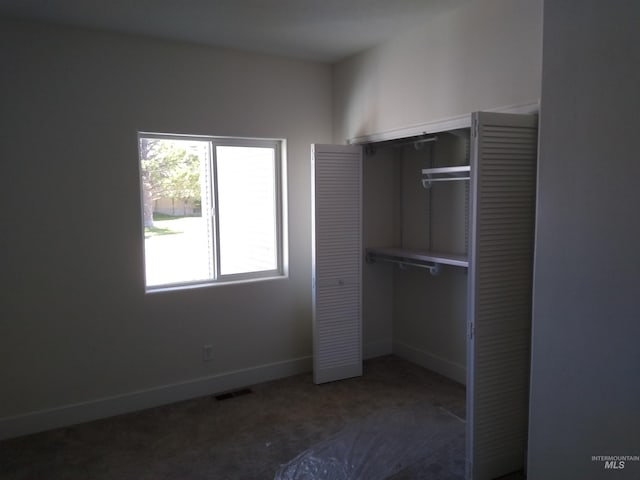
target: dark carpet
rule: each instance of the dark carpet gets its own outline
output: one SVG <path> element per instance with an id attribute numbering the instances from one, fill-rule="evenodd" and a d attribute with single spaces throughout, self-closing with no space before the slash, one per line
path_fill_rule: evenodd
<path id="1" fill-rule="evenodd" d="M 163 480 L 275 479 L 284 480 L 339 479 L 338 473 L 329 473 L 326 461 L 333 462 L 334 469 L 344 462 L 347 478 L 390 478 L 394 480 L 439 479 L 464 479 L 464 430 L 465 390 L 463 386 L 394 356 L 366 360 L 362 377 L 320 385 L 313 384 L 310 373 L 253 386 L 249 390 L 221 399 L 211 396 L 0 442 L 0 479 L 5 480 Z"/>

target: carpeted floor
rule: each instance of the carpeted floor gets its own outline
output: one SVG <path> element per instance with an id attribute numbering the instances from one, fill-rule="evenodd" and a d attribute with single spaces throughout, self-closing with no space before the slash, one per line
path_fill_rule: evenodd
<path id="1" fill-rule="evenodd" d="M 144 411 L 0 442 L 0 479 L 5 480 L 163 480 L 274 479 L 278 471 L 279 480 L 295 480 L 317 478 L 300 474 L 301 462 L 312 458 L 306 450 L 315 445 L 321 461 L 329 459 L 332 449 L 339 448 L 339 454 L 351 460 L 350 469 L 372 480 L 371 475 L 386 475 L 393 480 L 438 479 L 462 479 L 464 475 L 464 429 L 465 391 L 463 386 L 394 356 L 367 360 L 363 377 L 320 385 L 313 384 L 311 374 L 300 375 L 251 387 L 251 392 L 221 400 L 211 397 L 204 397 Z M 385 453 L 396 448 L 393 459 L 385 458 Z"/>

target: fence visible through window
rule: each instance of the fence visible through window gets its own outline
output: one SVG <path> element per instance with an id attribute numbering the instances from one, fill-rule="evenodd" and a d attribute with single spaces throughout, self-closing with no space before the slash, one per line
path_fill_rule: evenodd
<path id="1" fill-rule="evenodd" d="M 175 286 L 196 285 L 228 281 L 278 276 L 283 274 L 282 243 L 283 234 L 282 141 L 231 138 L 190 137 L 154 134 L 140 134 L 139 141 L 141 186 L 144 228 L 145 273 L 147 291 Z"/>

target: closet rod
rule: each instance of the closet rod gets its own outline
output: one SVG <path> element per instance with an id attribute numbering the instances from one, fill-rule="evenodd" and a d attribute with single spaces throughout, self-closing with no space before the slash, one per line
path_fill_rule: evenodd
<path id="1" fill-rule="evenodd" d="M 428 137 L 416 138 L 413 140 L 404 139 L 392 140 L 388 140 L 376 143 L 365 144 L 364 148 L 367 155 L 375 155 L 378 148 L 382 148 L 393 147 L 393 148 L 406 146 L 409 145 L 413 145 L 416 150 L 419 150 L 423 144 L 437 141 L 437 136 L 433 135 Z"/>
<path id="2" fill-rule="evenodd" d="M 437 136 L 432 136 L 430 137 L 429 137 L 413 140 L 396 143 L 394 143 L 393 147 L 402 147 L 408 145 L 413 145 L 416 149 L 420 148 L 418 146 L 423 144 L 437 141 Z"/>
<path id="3" fill-rule="evenodd" d="M 426 178 L 421 180 L 422 184 L 422 186 L 426 189 L 430 188 L 432 182 L 445 181 L 453 181 L 470 180 L 470 177 L 449 177 L 445 178 Z"/>
<path id="4" fill-rule="evenodd" d="M 440 271 L 440 266 L 438 263 L 428 264 L 414 262 L 410 261 L 394 259 L 377 255 L 371 256 L 367 255 L 367 262 L 374 262 L 378 260 L 390 263 L 398 264 L 401 269 L 404 267 L 409 266 L 428 269 L 433 276 L 437 275 Z"/>

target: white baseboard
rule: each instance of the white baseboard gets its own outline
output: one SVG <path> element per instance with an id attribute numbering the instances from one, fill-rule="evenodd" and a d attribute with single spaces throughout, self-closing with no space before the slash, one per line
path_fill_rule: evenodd
<path id="1" fill-rule="evenodd" d="M 363 358 L 368 359 L 393 354 L 393 344 L 391 340 L 392 339 L 379 341 L 367 343 L 363 345 Z"/>
<path id="2" fill-rule="evenodd" d="M 10 417 L 0 418 L 0 440 L 6 439 L 127 413 L 198 397 L 216 394 L 268 381 L 311 371 L 312 357 L 303 357 L 205 377 L 192 380 L 95 400 L 45 410 L 37 411 Z"/>
<path id="3" fill-rule="evenodd" d="M 398 356 L 423 367 L 433 371 L 462 384 L 466 384 L 466 367 L 423 350 L 401 342 L 393 341 L 393 353 Z"/>

